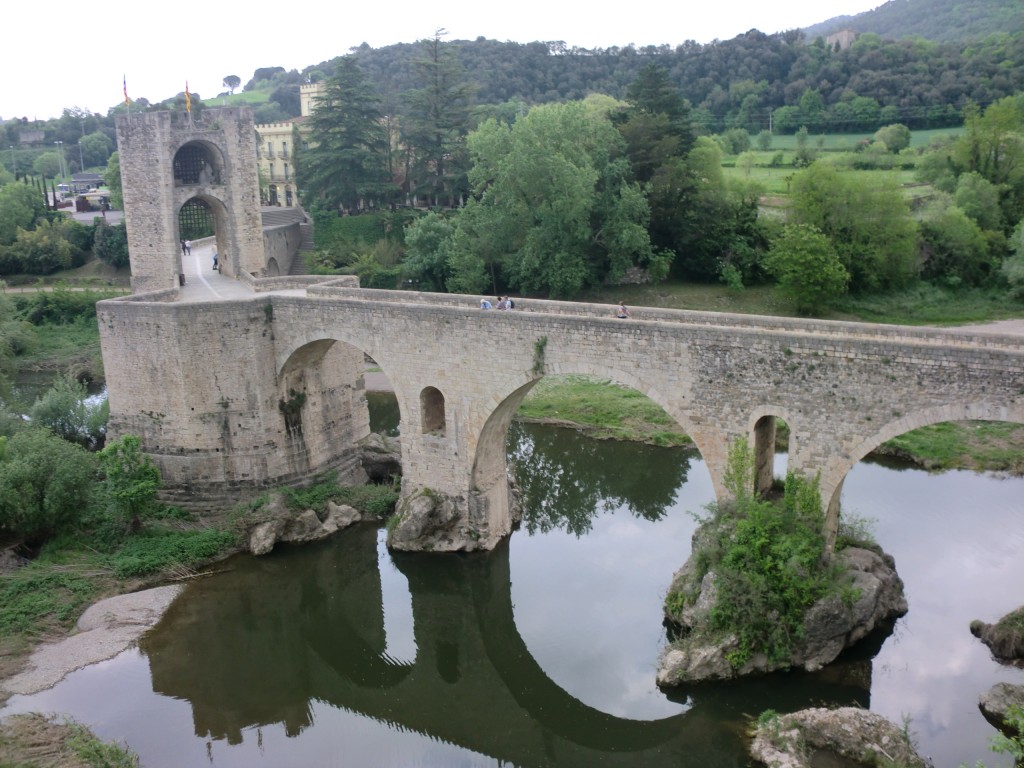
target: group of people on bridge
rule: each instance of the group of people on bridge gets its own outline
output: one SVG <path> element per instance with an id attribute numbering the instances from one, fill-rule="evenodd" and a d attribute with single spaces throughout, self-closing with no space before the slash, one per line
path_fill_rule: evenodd
<path id="1" fill-rule="evenodd" d="M 480 308 L 484 310 L 496 309 L 501 310 L 513 310 L 515 307 L 515 301 L 510 297 L 505 297 L 499 296 L 494 299 L 494 304 L 486 298 L 482 298 L 480 302 Z"/>

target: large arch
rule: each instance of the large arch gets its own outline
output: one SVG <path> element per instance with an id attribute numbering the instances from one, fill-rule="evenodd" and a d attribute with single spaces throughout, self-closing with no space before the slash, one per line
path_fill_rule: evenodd
<path id="1" fill-rule="evenodd" d="M 643 394 L 667 413 L 691 439 L 708 467 L 717 497 L 723 499 L 725 491 L 722 479 L 724 473 L 725 455 L 714 448 L 725 440 L 717 428 L 704 424 L 700 424 L 662 392 L 634 373 L 592 361 L 547 366 L 542 376 L 521 379 L 518 386 L 497 399 L 477 438 L 471 473 L 471 488 L 474 496 L 494 524 L 510 517 L 507 478 L 506 441 L 509 426 L 515 413 L 530 390 L 545 376 L 583 375 L 603 379 Z"/>
<path id="2" fill-rule="evenodd" d="M 314 471 L 352 459 L 354 444 L 369 434 L 369 416 L 364 383 L 365 351 L 348 341 L 327 337 L 320 337 L 301 342 L 290 351 L 278 371 L 276 384 L 282 432 L 300 471 Z"/>
<path id="3" fill-rule="evenodd" d="M 830 551 L 834 543 L 839 521 L 841 495 L 845 479 L 854 466 L 884 442 L 910 431 L 942 422 L 973 421 L 1000 421 L 1024 424 L 1024 405 L 989 402 L 972 403 L 956 402 L 930 407 L 904 414 L 881 427 L 878 431 L 856 442 L 852 448 L 841 456 L 832 456 L 820 478 L 823 501 L 828 501 L 825 525 L 825 536 Z"/>

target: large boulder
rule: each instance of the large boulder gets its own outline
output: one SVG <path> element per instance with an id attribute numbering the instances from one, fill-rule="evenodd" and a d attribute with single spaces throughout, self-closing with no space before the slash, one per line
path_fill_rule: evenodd
<path id="1" fill-rule="evenodd" d="M 362 519 L 361 514 L 352 507 L 328 502 L 322 518 L 313 509 L 294 510 L 289 507 L 283 494 L 271 493 L 267 501 L 257 512 L 254 521 L 248 530 L 247 537 L 250 552 L 256 556 L 270 553 L 278 542 L 299 544 L 322 539 Z"/>
<path id="2" fill-rule="evenodd" d="M 978 620 L 972 621 L 970 625 L 970 632 L 988 646 L 997 660 L 1009 663 L 1024 661 L 1024 605 L 1003 617 L 993 624 L 984 623 Z"/>
<path id="3" fill-rule="evenodd" d="M 730 679 L 791 668 L 815 671 L 835 660 L 841 652 L 875 631 L 890 628 L 895 619 L 908 612 L 903 585 L 890 556 L 867 549 L 849 548 L 835 555 L 835 563 L 850 585 L 842 594 L 830 593 L 811 606 L 804 616 L 803 637 L 796 643 L 789 658 L 774 661 L 762 653 L 753 653 L 741 666 L 734 666 L 729 657 L 740 647 L 735 635 L 724 636 L 707 631 L 708 616 L 717 598 L 714 571 L 705 573 L 694 595 L 694 563 L 700 552 L 695 548 L 694 553 L 673 580 L 672 589 L 685 596 L 685 606 L 670 617 L 678 629 L 679 638 L 666 648 L 659 661 L 656 680 L 660 686 L 677 686 L 683 683 Z"/>
<path id="4" fill-rule="evenodd" d="M 377 483 L 389 482 L 393 479 L 402 475 L 401 445 L 399 439 L 376 433 L 372 433 L 358 443 L 360 463 L 370 481 Z"/>
<path id="5" fill-rule="evenodd" d="M 1014 730 L 1008 722 L 1009 710 L 1013 707 L 1024 707 L 1024 685 L 1016 685 L 1004 682 L 999 682 L 979 697 L 979 707 L 987 720 L 997 727 L 1008 732 Z"/>
<path id="6" fill-rule="evenodd" d="M 877 714 L 859 708 L 847 707 L 835 709 L 809 709 L 786 715 L 766 714 L 759 719 L 750 748 L 750 755 L 770 768 L 809 768 L 825 757 L 841 757 L 867 768 L 883 764 L 905 766 L 909 768 L 931 768 L 932 763 L 918 754 L 908 731 Z"/>

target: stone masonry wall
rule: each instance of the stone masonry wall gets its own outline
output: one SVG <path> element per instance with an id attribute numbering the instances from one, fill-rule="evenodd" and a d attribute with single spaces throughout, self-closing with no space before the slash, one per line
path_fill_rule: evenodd
<path id="1" fill-rule="evenodd" d="M 485 495 L 483 509 L 498 536 L 506 521 L 504 431 L 517 403 L 538 379 L 535 364 L 547 375 L 586 374 L 607 378 L 640 391 L 664 408 L 696 442 L 720 495 L 729 440 L 751 435 L 761 415 L 785 418 L 791 429 L 790 469 L 809 475 L 820 473 L 823 502 L 828 503 L 853 465 L 888 437 L 940 420 L 982 418 L 1024 422 L 1024 351 L 1016 338 L 989 337 L 983 347 L 960 335 L 854 325 L 846 335 L 815 322 L 751 318 L 744 325 L 727 315 L 716 325 L 714 314 L 658 311 L 655 319 L 617 320 L 604 312 L 587 317 L 577 304 L 568 313 L 480 311 L 471 304 L 430 303 L 422 295 L 316 287 L 305 296 L 264 294 L 248 302 L 187 306 L 109 301 L 100 304 L 105 360 L 108 338 L 136 361 L 111 373 L 111 419 L 119 432 L 142 429 L 145 449 L 178 460 L 162 459 L 179 482 L 198 471 L 210 482 L 272 482 L 304 471 L 295 450 L 288 447 L 276 406 L 286 380 L 303 375 L 332 407 L 317 405 L 304 414 L 317 450 L 309 455 L 308 471 L 328 462 L 346 441 L 329 439 L 339 415 L 333 403 L 358 402 L 358 385 L 352 399 L 327 393 L 342 374 L 321 365 L 329 349 L 349 349 L 352 367 L 361 350 L 374 358 L 394 386 L 402 417 L 403 495 L 426 487 L 464 501 L 463 514 L 472 514 L 474 496 Z M 445 404 L 444 433 L 424 431 L 420 394 L 428 385 L 442 392 Z M 195 368 L 205 372 L 176 386 L 166 386 L 165 376 Z M 215 472 L 190 459 L 196 451 L 217 458 Z M 361 420 L 339 425 L 354 436 L 363 428 Z"/>

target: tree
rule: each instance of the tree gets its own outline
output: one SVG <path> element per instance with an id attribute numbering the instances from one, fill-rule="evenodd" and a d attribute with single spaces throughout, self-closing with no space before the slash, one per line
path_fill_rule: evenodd
<path id="1" fill-rule="evenodd" d="M 828 238 L 814 227 L 805 225 L 786 225 L 779 237 L 772 244 L 765 262 L 766 269 L 777 278 L 779 290 L 793 301 L 798 311 L 807 314 L 814 314 L 844 293 L 850 276 Z"/>
<path id="2" fill-rule="evenodd" d="M 47 213 L 42 197 L 37 190 L 24 183 L 10 183 L 0 187 L 0 247 L 14 242 L 20 229 L 29 229 L 35 226 L 37 220 Z"/>
<path id="3" fill-rule="evenodd" d="M 352 212 L 358 210 L 364 202 L 372 204 L 390 200 L 396 191 L 386 169 L 387 137 L 383 127 L 378 98 L 366 81 L 365 76 L 354 58 L 347 56 L 339 59 L 334 75 L 325 82 L 324 92 L 310 118 L 310 146 L 301 153 L 297 176 L 310 201 L 319 201 L 335 212 L 340 206 Z"/>
<path id="4" fill-rule="evenodd" d="M 98 220 L 95 232 L 93 250 L 97 258 L 115 268 L 119 269 L 130 265 L 130 258 L 126 230 L 124 223 L 112 226 L 107 224 L 102 220 Z"/>
<path id="5" fill-rule="evenodd" d="M 236 75 L 228 75 L 223 78 L 223 85 L 229 89 L 231 94 L 233 95 L 234 91 L 241 83 L 241 79 Z"/>
<path id="6" fill-rule="evenodd" d="M 999 262 L 991 256 L 989 244 L 978 224 L 960 208 L 945 200 L 934 205 L 922 216 L 920 226 L 922 276 L 928 279 L 954 285 L 978 286 L 984 284 L 996 270 Z"/>
<path id="7" fill-rule="evenodd" d="M 86 167 L 92 167 L 105 166 L 110 158 L 113 147 L 113 143 L 107 135 L 98 131 L 87 135 L 80 140 L 82 149 L 82 158 Z"/>
<path id="8" fill-rule="evenodd" d="M 8 250 L 20 260 L 23 271 L 31 274 L 46 275 L 58 270 L 71 268 L 73 261 L 73 248 L 65 236 L 61 222 L 52 223 L 41 219 L 34 230 L 19 229 L 15 241 Z"/>
<path id="9" fill-rule="evenodd" d="M 468 160 L 465 150 L 465 139 L 469 123 L 469 109 L 472 90 L 452 49 L 444 45 L 442 39 L 448 32 L 438 28 L 433 37 L 419 42 L 424 55 L 413 62 L 415 76 L 420 86 L 406 94 L 409 106 L 404 140 L 413 154 L 413 174 L 417 195 L 424 195 L 431 205 L 452 205 L 465 189 L 464 176 Z"/>
<path id="10" fill-rule="evenodd" d="M 1002 217 L 1000 205 L 1000 191 L 998 187 L 984 178 L 978 172 L 969 172 L 961 175 L 958 179 L 954 198 L 957 207 L 977 223 L 982 230 L 998 231 L 1002 230 Z"/>
<path id="11" fill-rule="evenodd" d="M 87 403 L 88 395 L 86 386 L 68 374 L 58 378 L 48 391 L 36 400 L 29 412 L 32 422 L 46 427 L 63 439 L 87 448 L 94 447 L 102 444 L 107 422 L 107 407 L 105 399 L 102 404 Z"/>
<path id="12" fill-rule="evenodd" d="M 828 237 L 850 275 L 850 291 L 861 292 L 895 289 L 906 285 L 917 276 L 917 227 L 897 179 L 889 176 L 867 179 L 861 175 L 841 172 L 829 164 L 817 161 L 794 178 L 789 217 L 791 222 L 815 227 Z"/>
<path id="13" fill-rule="evenodd" d="M 902 124 L 890 124 L 877 130 L 874 136 L 874 141 L 885 145 L 888 152 L 897 154 L 910 146 L 911 138 L 911 132 L 909 128 Z"/>
<path id="14" fill-rule="evenodd" d="M 119 160 L 119 156 L 118 152 L 113 152 L 108 159 L 106 170 L 104 171 L 103 178 L 105 184 L 111 193 L 111 204 L 113 208 L 119 210 L 123 209 L 123 199 Z"/>
<path id="15" fill-rule="evenodd" d="M 405 231 L 406 255 L 403 264 L 404 273 L 407 279 L 414 280 L 419 289 L 425 291 L 439 291 L 444 290 L 451 273 L 447 260 L 447 243 L 452 236 L 454 229 L 452 221 L 439 213 L 431 212 L 415 220 Z"/>
<path id="16" fill-rule="evenodd" d="M 680 93 L 678 88 L 672 81 L 668 71 L 665 67 L 655 64 L 648 64 L 638 74 L 627 90 L 627 101 L 635 111 L 653 115 L 663 115 L 667 118 L 669 131 L 678 139 L 677 153 L 685 154 L 692 148 L 695 138 L 690 112 L 690 105 Z"/>
<path id="17" fill-rule="evenodd" d="M 41 153 L 33 162 L 32 168 L 34 172 L 39 175 L 49 178 L 55 178 L 60 174 L 61 162 L 58 153 L 51 150 Z"/>
<path id="18" fill-rule="evenodd" d="M 628 163 L 621 155 L 624 141 L 606 117 L 590 117 L 581 102 L 536 107 L 510 127 L 490 119 L 468 137 L 469 147 L 474 163 L 469 175 L 475 196 L 457 218 L 457 230 L 451 241 L 450 264 L 460 264 L 458 273 L 478 276 L 488 260 L 500 262 L 502 277 L 510 286 L 524 292 L 541 292 L 558 297 L 572 297 L 586 285 L 618 281 L 632 266 L 647 270 L 655 280 L 665 276 L 670 257 L 653 249 L 646 230 L 649 208 L 639 188 L 627 181 Z"/>
<path id="19" fill-rule="evenodd" d="M 146 516 L 154 508 L 161 483 L 160 473 L 149 457 L 141 451 L 139 438 L 133 435 L 127 435 L 105 447 L 98 457 L 108 503 L 109 521 L 126 533 L 137 530 Z"/>
<path id="20" fill-rule="evenodd" d="M 90 507 L 95 471 L 95 458 L 84 449 L 61 439 L 45 428 L 30 428 L 18 432 L 9 439 L 0 467 L 0 531 L 24 538 L 31 543 L 38 543 L 55 534 L 73 527 Z"/>
<path id="21" fill-rule="evenodd" d="M 1024 219 L 1017 226 L 1011 236 L 1009 244 L 1011 253 L 1010 257 L 1005 260 L 1002 266 L 1002 273 L 1011 286 L 1011 294 L 1018 298 L 1024 298 Z"/>

